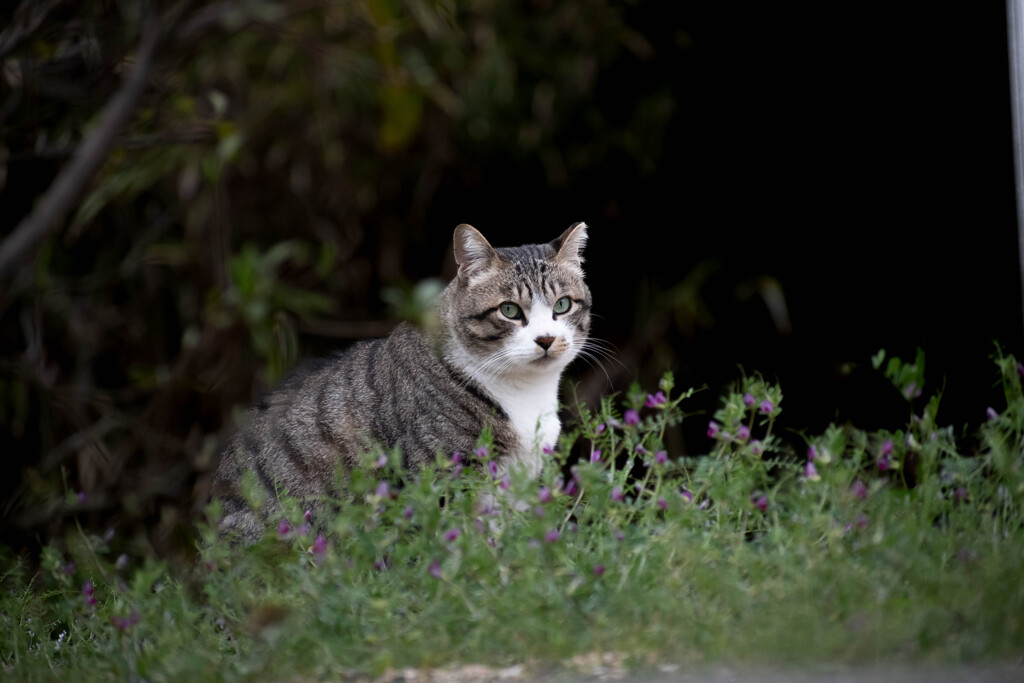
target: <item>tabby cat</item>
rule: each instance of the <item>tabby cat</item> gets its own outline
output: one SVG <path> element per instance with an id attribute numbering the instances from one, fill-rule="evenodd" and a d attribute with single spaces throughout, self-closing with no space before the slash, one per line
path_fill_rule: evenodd
<path id="1" fill-rule="evenodd" d="M 543 447 L 555 445 L 560 429 L 557 407 L 560 373 L 585 346 L 590 325 L 591 294 L 584 280 L 581 254 L 587 239 L 587 224 L 577 222 L 551 243 L 496 249 L 473 227 L 463 224 L 454 229 L 454 251 L 459 271 L 438 299 L 439 331 L 429 334 L 407 323 L 400 324 L 387 338 L 362 342 L 346 352 L 293 374 L 250 411 L 250 422 L 225 449 L 213 479 L 212 496 L 223 504 L 222 532 L 253 541 L 280 512 L 275 493 L 282 491 L 301 501 L 317 501 L 331 494 L 338 465 L 352 469 L 371 442 L 402 450 L 404 468 L 414 471 L 440 454 L 471 453 L 483 428 L 490 427 L 494 438 L 494 456 L 500 475 L 518 467 L 535 477 L 541 469 Z M 242 473 L 254 471 L 268 501 L 255 513 L 242 496 Z"/>

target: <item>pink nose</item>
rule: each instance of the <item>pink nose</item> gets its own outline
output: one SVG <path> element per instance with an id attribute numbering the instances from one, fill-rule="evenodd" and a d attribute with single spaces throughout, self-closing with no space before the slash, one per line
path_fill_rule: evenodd
<path id="1" fill-rule="evenodd" d="M 551 336 L 545 336 L 541 337 L 536 337 L 535 342 L 545 350 L 548 350 L 552 344 L 554 342 L 555 338 Z"/>

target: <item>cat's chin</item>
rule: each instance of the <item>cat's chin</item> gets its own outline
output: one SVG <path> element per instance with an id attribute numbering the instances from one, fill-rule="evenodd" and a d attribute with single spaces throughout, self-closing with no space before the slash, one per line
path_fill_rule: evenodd
<path id="1" fill-rule="evenodd" d="M 546 355 L 537 357 L 529 361 L 526 365 L 527 368 L 534 370 L 540 374 L 549 374 L 553 372 L 559 372 L 567 366 L 572 359 L 565 354 L 561 354 L 556 356 Z"/>

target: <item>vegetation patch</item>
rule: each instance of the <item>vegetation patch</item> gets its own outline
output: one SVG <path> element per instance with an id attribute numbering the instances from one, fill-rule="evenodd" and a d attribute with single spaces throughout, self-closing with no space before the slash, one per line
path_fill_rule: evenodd
<path id="1" fill-rule="evenodd" d="M 634 388 L 595 407 L 574 406 L 579 419 L 549 450 L 553 463 L 537 482 L 491 475 L 492 448 L 485 433 L 474 453 L 447 453 L 414 479 L 398 470 L 399 453 L 367 452 L 365 467 L 349 474 L 344 496 L 316 514 L 282 492 L 286 512 L 257 544 L 240 548 L 216 537 L 217 505 L 210 506 L 197 538 L 198 560 L 187 572 L 172 568 L 148 553 L 114 555 L 112 537 L 81 529 L 46 546 L 39 566 L 8 555 L 0 587 L 0 661 L 5 675 L 21 681 L 46 680 L 331 679 L 361 678 L 395 670 L 475 665 L 514 672 L 521 663 L 568 662 L 613 652 L 617 667 L 691 666 L 717 662 L 745 665 L 879 661 L 973 662 L 1020 656 L 1024 637 L 1024 403 L 1020 364 L 1011 355 L 995 357 L 1006 405 L 978 408 L 990 417 L 972 441 L 937 423 L 940 397 L 923 394 L 923 359 L 908 363 L 879 354 L 874 362 L 907 398 L 909 421 L 893 430 L 868 433 L 846 425 L 781 440 L 774 427 L 784 405 L 781 389 L 755 376 L 740 379 L 713 416 L 686 414 L 689 391 L 678 393 L 669 374 L 653 392 Z M 665 449 L 665 431 L 685 419 L 708 422 L 707 454 L 683 458 Z"/>

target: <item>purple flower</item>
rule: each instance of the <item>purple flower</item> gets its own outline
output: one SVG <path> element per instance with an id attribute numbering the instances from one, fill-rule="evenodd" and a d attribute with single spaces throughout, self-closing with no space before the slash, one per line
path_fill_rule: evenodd
<path id="1" fill-rule="evenodd" d="M 599 423 L 595 429 L 595 434 L 598 435 L 602 434 L 605 430 L 607 426 L 603 423 Z"/>
<path id="2" fill-rule="evenodd" d="M 685 499 L 689 503 L 693 503 L 693 494 L 684 488 L 680 492 L 680 496 Z"/>
<path id="3" fill-rule="evenodd" d="M 749 392 L 744 394 L 743 398 L 743 402 L 745 406 L 749 407 L 753 406 L 756 401 L 755 397 Z"/>
<path id="4" fill-rule="evenodd" d="M 640 420 L 639 414 L 634 409 L 630 409 L 625 411 L 623 418 L 625 425 L 630 426 L 634 426 L 639 424 Z"/>
<path id="5" fill-rule="evenodd" d="M 304 512 L 304 516 L 303 518 L 305 523 L 307 523 L 307 524 L 311 522 L 312 513 L 312 509 L 308 509 Z"/>
<path id="6" fill-rule="evenodd" d="M 772 401 L 766 399 L 761 403 L 759 407 L 759 411 L 764 414 L 769 415 L 773 414 L 775 411 L 775 406 Z"/>
<path id="7" fill-rule="evenodd" d="M 546 533 L 544 538 L 547 543 L 554 543 L 558 541 L 560 537 L 560 532 L 556 529 L 551 529 Z"/>
<path id="8" fill-rule="evenodd" d="M 551 455 L 554 451 L 554 447 L 549 444 L 545 444 L 542 448 L 542 452 L 547 455 Z"/>
<path id="9" fill-rule="evenodd" d="M 140 619 L 137 611 L 133 610 L 128 617 L 120 617 L 115 615 L 111 615 L 110 620 L 113 626 L 119 630 L 124 631 L 139 623 Z"/>
<path id="10" fill-rule="evenodd" d="M 451 543 L 457 539 L 460 534 L 460 530 L 457 528 L 452 528 L 447 531 L 444 535 L 444 539 L 446 543 Z"/>
<path id="11" fill-rule="evenodd" d="M 84 491 L 80 491 L 77 495 L 77 503 L 80 505 L 85 505 L 87 501 L 87 495 Z"/>
<path id="12" fill-rule="evenodd" d="M 637 454 L 644 455 L 648 453 L 648 451 L 642 444 L 638 444 L 635 450 Z"/>
<path id="13" fill-rule="evenodd" d="M 545 508 L 539 505 L 534 507 L 534 512 L 537 517 L 542 518 L 545 516 Z"/>
<path id="14" fill-rule="evenodd" d="M 95 591 L 94 590 L 94 583 L 90 580 L 86 580 L 82 586 L 82 592 L 84 596 L 93 596 Z"/>
<path id="15" fill-rule="evenodd" d="M 327 541 L 323 534 L 318 534 L 318 535 L 312 547 L 312 551 L 316 559 L 317 564 L 320 564 L 325 558 L 327 550 Z"/>
<path id="16" fill-rule="evenodd" d="M 511 484 L 510 480 L 510 476 L 507 474 L 503 476 L 499 483 L 499 488 L 503 490 L 508 490 Z"/>
<path id="17" fill-rule="evenodd" d="M 403 512 L 403 516 L 405 520 L 411 520 L 414 513 L 413 506 L 409 505 L 404 508 Z"/>
<path id="18" fill-rule="evenodd" d="M 890 456 L 893 452 L 894 448 L 894 443 L 892 439 L 887 439 L 881 446 L 880 453 L 882 457 L 886 457 Z"/>
<path id="19" fill-rule="evenodd" d="M 454 451 L 451 457 L 451 461 L 453 464 L 460 465 L 462 462 L 462 455 L 459 451 Z"/>
<path id="20" fill-rule="evenodd" d="M 867 516 L 863 513 L 859 513 L 856 518 L 855 522 L 858 529 L 862 529 L 869 525 L 869 520 Z"/>
<path id="21" fill-rule="evenodd" d="M 999 414 L 991 407 L 986 408 L 986 413 L 988 420 L 993 421 L 998 420 Z"/>
<path id="22" fill-rule="evenodd" d="M 768 506 L 768 498 L 764 495 L 759 495 L 755 494 L 751 496 L 753 505 L 763 512 L 767 510 Z"/>
<path id="23" fill-rule="evenodd" d="M 975 561 L 978 559 L 978 555 L 975 551 L 965 548 L 959 548 L 956 554 L 958 560 L 964 563 L 970 563 Z"/>
<path id="24" fill-rule="evenodd" d="M 282 518 L 278 526 L 277 531 L 278 537 L 283 539 L 288 535 L 291 529 L 289 524 L 286 519 Z"/>
<path id="25" fill-rule="evenodd" d="M 666 510 L 668 506 L 667 500 L 663 497 L 659 497 L 657 500 L 657 506 L 662 510 Z"/>
<path id="26" fill-rule="evenodd" d="M 718 435 L 720 431 L 720 426 L 713 420 L 709 422 L 707 433 L 708 438 L 714 438 Z"/>
<path id="27" fill-rule="evenodd" d="M 815 446 L 811 445 L 807 451 L 807 460 L 810 462 L 814 462 L 817 458 L 817 450 Z"/>
<path id="28" fill-rule="evenodd" d="M 655 453 L 654 462 L 659 465 L 663 465 L 667 463 L 668 460 L 666 451 L 662 450 Z"/>
<path id="29" fill-rule="evenodd" d="M 877 464 L 878 470 L 883 472 L 887 471 L 891 468 L 892 462 L 890 455 L 884 455 L 879 458 Z"/>
<path id="30" fill-rule="evenodd" d="M 546 503 L 552 501 L 552 494 L 549 488 L 545 486 L 541 486 L 538 492 L 538 498 L 541 503 Z"/>
<path id="31" fill-rule="evenodd" d="M 655 395 L 648 394 L 645 405 L 649 408 L 656 408 L 665 405 L 667 402 L 667 398 L 662 391 L 658 391 Z"/>
<path id="32" fill-rule="evenodd" d="M 611 496 L 612 501 L 621 502 L 625 500 L 623 492 L 621 487 L 617 486 L 612 489 Z"/>
<path id="33" fill-rule="evenodd" d="M 862 500 L 866 498 L 868 494 L 868 487 L 859 479 L 853 482 L 850 489 L 851 494 L 857 499 Z"/>
<path id="34" fill-rule="evenodd" d="M 593 571 L 594 575 L 600 577 L 605 573 L 605 568 L 603 565 L 597 564 L 593 566 Z"/>
<path id="35" fill-rule="evenodd" d="M 754 440 L 750 442 L 751 453 L 756 456 L 762 454 L 763 450 L 763 444 L 758 440 Z"/>
<path id="36" fill-rule="evenodd" d="M 621 542 L 625 540 L 625 536 L 621 529 L 616 528 L 613 535 L 617 541 Z"/>
<path id="37" fill-rule="evenodd" d="M 601 451 L 596 449 L 591 452 L 590 458 L 590 463 L 599 463 L 601 460 Z"/>
<path id="38" fill-rule="evenodd" d="M 750 432 L 749 428 L 745 425 L 741 425 L 737 428 L 736 437 L 741 441 L 746 441 L 750 436 Z"/>
<path id="39" fill-rule="evenodd" d="M 486 459 L 489 455 L 489 449 L 485 446 L 479 446 L 474 451 L 475 455 L 480 459 Z"/>
<path id="40" fill-rule="evenodd" d="M 298 530 L 298 535 L 303 537 L 309 534 L 312 526 L 308 523 L 304 523 Z"/>
<path id="41" fill-rule="evenodd" d="M 966 500 L 968 496 L 968 492 L 965 487 L 961 486 L 955 490 L 955 498 L 958 500 Z"/>
<path id="42" fill-rule="evenodd" d="M 485 525 L 482 519 L 476 518 L 474 521 L 479 534 L 484 534 L 486 529 Z"/>
<path id="43" fill-rule="evenodd" d="M 65 576 L 70 576 L 74 573 L 75 569 L 75 562 L 69 562 L 63 566 L 63 572 Z"/>
<path id="44" fill-rule="evenodd" d="M 805 478 L 811 481 L 816 481 L 821 480 L 816 467 L 813 462 L 807 462 L 805 468 Z"/>
<path id="45" fill-rule="evenodd" d="M 379 468 L 383 467 L 388 464 L 388 460 L 387 456 L 382 454 L 378 458 L 375 463 L 375 468 Z"/>
<path id="46" fill-rule="evenodd" d="M 432 576 L 437 579 L 442 579 L 442 575 L 441 566 L 438 560 L 434 559 L 428 567 L 428 573 Z"/>
<path id="47" fill-rule="evenodd" d="M 386 480 L 382 480 L 377 484 L 376 491 L 376 495 L 383 499 L 390 498 L 390 491 L 388 482 Z"/>
<path id="48" fill-rule="evenodd" d="M 496 461 L 492 460 L 488 462 L 488 471 L 492 479 L 497 479 L 499 474 L 498 470 L 498 466 Z"/>
<path id="49" fill-rule="evenodd" d="M 563 481 L 562 490 L 566 495 L 571 496 L 577 492 L 577 488 L 575 480 L 571 478 L 569 478 Z"/>

